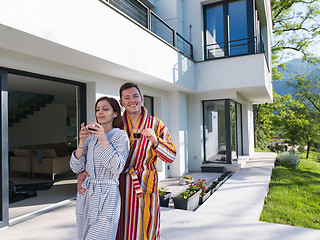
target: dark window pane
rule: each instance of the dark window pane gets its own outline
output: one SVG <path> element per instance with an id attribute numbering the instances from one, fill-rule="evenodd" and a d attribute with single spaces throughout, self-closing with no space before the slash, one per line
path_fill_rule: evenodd
<path id="1" fill-rule="evenodd" d="M 224 55 L 224 50 L 225 46 L 224 39 L 223 13 L 223 7 L 224 6 L 221 5 L 210 8 L 209 7 L 206 11 L 206 38 L 207 50 L 206 55 L 207 53 L 207 58 L 219 57 L 223 57 Z"/>
<path id="2" fill-rule="evenodd" d="M 153 97 L 148 96 L 144 96 L 144 105 L 147 110 L 149 115 L 154 116 L 154 104 Z"/>
<path id="3" fill-rule="evenodd" d="M 235 2 L 229 4 L 228 6 L 229 10 L 229 25 L 230 51 L 230 55 L 236 55 L 248 53 L 247 24 L 247 23 L 246 0 L 243 0 Z"/>

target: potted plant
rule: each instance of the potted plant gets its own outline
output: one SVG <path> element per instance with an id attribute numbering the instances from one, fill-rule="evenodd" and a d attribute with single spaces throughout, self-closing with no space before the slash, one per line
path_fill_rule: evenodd
<path id="1" fill-rule="evenodd" d="M 194 189 L 188 188 L 183 192 L 176 196 L 172 198 L 174 202 L 174 206 L 176 209 L 191 210 L 191 211 L 195 209 L 198 205 L 199 201 L 199 196 L 201 192 L 199 189 Z"/>
<path id="2" fill-rule="evenodd" d="M 159 191 L 160 206 L 163 207 L 168 207 L 171 195 L 173 194 L 167 190 L 169 189 L 165 186 L 163 186 L 159 188 L 158 193 Z"/>
<path id="3" fill-rule="evenodd" d="M 201 205 L 211 194 L 211 192 L 207 190 L 207 186 L 206 188 L 207 183 L 206 183 L 205 179 L 197 179 L 199 180 L 195 183 L 190 185 L 190 188 L 193 189 L 199 189 L 201 192 L 199 196 L 199 205 Z"/>
<path id="4" fill-rule="evenodd" d="M 193 183 L 194 181 L 195 180 L 188 175 L 186 175 L 182 177 L 179 179 L 179 184 L 182 185 L 188 185 Z"/>

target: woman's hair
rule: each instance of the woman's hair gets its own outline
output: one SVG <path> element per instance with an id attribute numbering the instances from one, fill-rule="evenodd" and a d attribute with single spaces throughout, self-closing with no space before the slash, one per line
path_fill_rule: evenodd
<path id="1" fill-rule="evenodd" d="M 122 122 L 121 111 L 120 106 L 117 100 L 111 97 L 107 97 L 105 96 L 98 99 L 95 104 L 95 109 L 97 108 L 97 104 L 101 101 L 106 100 L 110 104 L 113 109 L 113 111 L 117 113 L 117 115 L 114 119 L 112 125 L 115 128 L 121 128 L 122 126 Z"/>

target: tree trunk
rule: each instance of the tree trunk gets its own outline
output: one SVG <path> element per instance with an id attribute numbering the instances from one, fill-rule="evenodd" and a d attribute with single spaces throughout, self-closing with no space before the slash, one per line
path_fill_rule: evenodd
<path id="1" fill-rule="evenodd" d="M 258 118 L 257 105 L 253 105 L 253 116 L 254 132 L 254 147 L 257 148 L 257 126 Z"/>
<path id="2" fill-rule="evenodd" d="M 306 158 L 307 160 L 309 156 L 310 146 L 310 142 L 308 134 L 306 134 L 307 140 L 307 153 Z"/>

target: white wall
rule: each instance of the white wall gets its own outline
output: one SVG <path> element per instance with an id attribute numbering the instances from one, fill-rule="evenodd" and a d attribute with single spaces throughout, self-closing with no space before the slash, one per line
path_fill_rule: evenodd
<path id="1" fill-rule="evenodd" d="M 256 103 L 261 103 L 270 102 L 272 99 L 272 92 L 271 73 L 268 69 L 265 59 L 264 54 L 257 54 L 253 55 L 249 55 L 240 57 L 227 58 L 211 61 L 197 63 L 196 66 L 197 91 L 225 91 L 232 90 L 235 92 L 239 92 L 249 100 Z"/>
<path id="2" fill-rule="evenodd" d="M 187 126 L 188 128 L 188 157 L 189 155 L 188 167 L 189 171 L 200 171 L 201 164 L 204 160 L 203 141 L 203 127 L 202 122 L 203 124 L 202 104 L 201 99 L 199 95 L 187 95 L 187 104 L 188 112 L 187 116 L 188 122 Z"/>
<path id="3" fill-rule="evenodd" d="M 43 143 L 50 143 L 67 142 L 66 130 L 67 132 L 66 120 L 67 116 L 66 111 L 66 105 L 62 104 L 48 104 L 45 108 L 41 108 L 40 111 L 35 111 L 33 115 L 29 115 L 27 119 L 22 119 L 20 123 L 14 123 L 13 127 L 9 127 L 8 131 L 9 137 L 9 152 L 22 146 Z"/>
<path id="4" fill-rule="evenodd" d="M 168 107 L 170 115 L 169 118 L 170 126 L 169 130 L 172 140 L 176 147 L 177 154 L 176 159 L 170 166 L 170 177 L 177 177 L 182 175 L 188 172 L 188 121 L 187 112 L 188 114 L 187 107 L 187 98 L 184 93 L 176 92 L 169 92 L 169 101 L 170 103 Z"/>
<path id="5" fill-rule="evenodd" d="M 168 89 L 181 87 L 194 90 L 194 65 L 192 61 L 184 57 L 173 48 L 145 29 L 137 25 L 109 7 L 98 1 L 85 0 L 81 1 L 71 0 L 67 1 L 59 0 L 49 2 L 38 0 L 32 0 L 25 2 L 14 0 L 3 0 L 0 5 L 4 13 L 0 15 L 0 33 L 1 37 L 0 48 L 16 51 L 32 56 L 98 73 L 142 83 L 155 85 Z M 176 67 L 180 69 L 177 75 Z M 187 69 L 180 71 L 185 67 Z"/>
<path id="6" fill-rule="evenodd" d="M 184 33 L 185 37 L 193 46 L 193 50 L 194 58 L 196 61 L 200 61 L 204 60 L 203 49 L 203 41 L 204 43 L 203 36 L 203 9 L 201 4 L 202 0 L 194 0 L 190 1 L 184 1 L 184 7 L 183 5 L 184 11 Z"/>
<path id="7" fill-rule="evenodd" d="M 183 1 L 181 0 L 159 0 L 155 2 L 155 8 L 154 10 L 156 14 L 164 20 L 167 24 L 181 35 L 183 36 Z"/>

